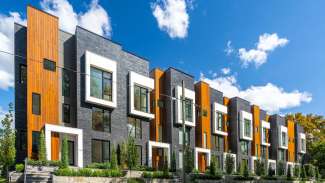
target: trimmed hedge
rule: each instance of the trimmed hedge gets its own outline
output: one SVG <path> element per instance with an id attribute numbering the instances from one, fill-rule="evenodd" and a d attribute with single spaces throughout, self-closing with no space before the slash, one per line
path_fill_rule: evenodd
<path id="1" fill-rule="evenodd" d="M 165 179 L 169 179 L 173 177 L 171 173 L 168 172 L 167 174 L 161 171 L 156 171 L 152 172 L 144 172 L 143 175 L 144 178 L 154 178 Z"/>
<path id="2" fill-rule="evenodd" d="M 106 170 L 108 169 L 99 170 L 87 168 L 77 169 L 66 168 L 62 169 L 59 169 L 54 172 L 54 175 L 59 176 L 72 176 L 91 177 L 120 177 L 123 175 L 121 171 L 119 170 Z"/>
<path id="3" fill-rule="evenodd" d="M 110 169 L 111 168 L 111 164 L 108 162 L 104 162 L 106 163 L 92 163 L 86 166 L 86 168 L 90 168 L 101 169 Z"/>
<path id="4" fill-rule="evenodd" d="M 61 165 L 61 161 L 55 161 L 51 160 L 51 161 L 46 160 L 46 161 L 35 160 L 31 160 L 29 159 L 27 163 L 28 165 L 35 166 L 59 166 Z"/>
<path id="5" fill-rule="evenodd" d="M 15 171 L 18 172 L 23 172 L 24 170 L 24 164 L 16 164 L 15 167 Z"/>
<path id="6" fill-rule="evenodd" d="M 206 180 L 218 180 L 222 179 L 222 176 L 217 174 L 216 175 L 208 174 L 209 173 L 205 174 L 195 173 L 191 175 L 191 179 L 193 180 L 197 179 Z"/>

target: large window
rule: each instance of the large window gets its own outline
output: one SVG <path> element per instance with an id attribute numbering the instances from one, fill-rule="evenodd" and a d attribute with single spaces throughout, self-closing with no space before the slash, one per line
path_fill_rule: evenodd
<path id="1" fill-rule="evenodd" d="M 66 97 L 69 97 L 70 95 L 70 76 L 68 71 L 66 70 L 62 70 L 62 95 Z"/>
<path id="2" fill-rule="evenodd" d="M 50 71 L 54 71 L 55 73 L 56 69 L 56 62 L 46 59 L 44 59 L 43 62 L 43 68 Z"/>
<path id="3" fill-rule="evenodd" d="M 223 137 L 219 136 L 215 136 L 214 138 L 214 142 L 216 150 L 217 151 L 222 151 L 223 143 Z"/>
<path id="4" fill-rule="evenodd" d="M 40 115 L 41 113 L 41 98 L 40 94 L 34 93 L 32 93 L 32 113 L 36 115 Z"/>
<path id="5" fill-rule="evenodd" d="M 263 159 L 267 159 L 267 147 L 265 146 L 261 146 L 261 156 Z"/>
<path id="6" fill-rule="evenodd" d="M 244 119 L 244 133 L 246 137 L 251 137 L 251 120 L 247 119 Z"/>
<path id="7" fill-rule="evenodd" d="M 100 131 L 111 132 L 111 115 L 110 111 L 105 110 L 93 107 L 92 112 L 92 128 L 95 130 Z"/>
<path id="8" fill-rule="evenodd" d="M 279 158 L 278 159 L 282 161 L 285 161 L 285 150 L 283 149 L 279 149 L 278 151 L 279 155 Z"/>
<path id="9" fill-rule="evenodd" d="M 144 112 L 148 112 L 148 89 L 135 85 L 134 88 L 134 106 L 135 110 L 141 111 Z"/>
<path id="10" fill-rule="evenodd" d="M 20 83 L 22 84 L 26 84 L 27 82 L 27 66 L 25 65 L 20 65 Z"/>
<path id="11" fill-rule="evenodd" d="M 184 101 L 185 115 L 185 121 L 189 121 L 192 122 L 193 120 L 193 105 L 192 105 L 193 103 L 191 99 L 187 98 L 186 97 Z"/>
<path id="12" fill-rule="evenodd" d="M 132 137 L 141 139 L 142 137 L 142 127 L 141 120 L 139 119 L 134 118 L 130 117 L 128 119 L 128 126 L 127 124 L 128 131 L 128 135 Z"/>
<path id="13" fill-rule="evenodd" d="M 68 104 L 64 104 L 62 105 L 62 109 L 63 113 L 62 111 L 62 116 L 63 122 L 68 123 L 70 123 L 70 105 Z"/>
<path id="14" fill-rule="evenodd" d="M 110 143 L 109 141 L 97 140 L 93 139 L 92 142 L 92 162 L 95 163 L 95 162 L 98 163 L 107 162 L 109 161 L 110 153 Z"/>
<path id="15" fill-rule="evenodd" d="M 90 96 L 109 101 L 112 101 L 112 73 L 103 71 L 94 67 L 91 67 L 90 70 L 91 74 L 90 75 L 90 89 L 91 87 Z"/>
<path id="16" fill-rule="evenodd" d="M 301 140 L 301 150 L 305 152 L 306 152 L 306 141 L 303 137 Z"/>
<path id="17" fill-rule="evenodd" d="M 287 137 L 287 136 L 286 132 L 281 132 L 281 145 L 286 147 L 287 145 L 287 141 L 286 143 Z"/>
<path id="18" fill-rule="evenodd" d="M 248 142 L 246 141 L 240 141 L 240 145 L 242 154 L 247 155 L 248 155 Z"/>
<path id="19" fill-rule="evenodd" d="M 263 143 L 267 143 L 268 142 L 267 139 L 267 128 L 263 127 L 262 130 L 263 130 L 262 134 L 263 132 L 262 139 L 263 137 L 262 141 Z"/>
<path id="20" fill-rule="evenodd" d="M 187 128 L 185 130 L 185 141 L 186 145 L 189 145 L 190 143 L 190 130 L 191 129 Z M 183 143 L 183 130 L 181 127 L 179 130 L 179 144 L 182 145 Z"/>
<path id="21" fill-rule="evenodd" d="M 223 114 L 219 112 L 216 112 L 216 117 L 215 122 L 216 120 L 216 126 L 218 131 L 223 131 L 224 127 L 223 129 Z"/>

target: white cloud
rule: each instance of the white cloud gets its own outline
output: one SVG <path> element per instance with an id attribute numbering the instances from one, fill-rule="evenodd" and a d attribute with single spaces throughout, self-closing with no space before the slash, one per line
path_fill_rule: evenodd
<path id="1" fill-rule="evenodd" d="M 49 13 L 59 17 L 59 23 L 61 29 L 74 34 L 77 25 L 78 25 L 100 35 L 110 37 L 112 29 L 111 28 L 110 18 L 108 14 L 104 8 L 98 4 L 98 0 L 93 0 L 89 6 L 86 12 L 78 12 L 80 13 L 75 12 L 71 4 L 66 0 L 44 0 L 40 3 L 43 10 Z"/>
<path id="2" fill-rule="evenodd" d="M 282 47 L 288 44 L 289 40 L 285 38 L 279 38 L 277 34 L 277 33 L 270 34 L 266 33 L 263 33 L 265 34 L 259 36 L 259 41 L 260 42 L 256 43 L 257 47 L 253 49 L 248 50 L 245 48 L 240 48 L 238 51 L 240 60 L 241 60 L 244 67 L 247 67 L 250 63 L 255 64 L 256 68 L 267 62 L 267 58 L 269 53 L 274 50 L 278 47 Z"/>
<path id="3" fill-rule="evenodd" d="M 224 51 L 225 51 L 227 56 L 231 55 L 234 51 L 234 48 L 232 47 L 232 43 L 233 42 L 229 41 L 228 40 L 227 45 Z"/>
<path id="4" fill-rule="evenodd" d="M 231 69 L 229 68 L 222 68 L 221 71 L 224 75 L 228 75 L 230 73 Z"/>
<path id="5" fill-rule="evenodd" d="M 153 14 L 156 19 L 158 23 L 159 28 L 164 31 L 166 31 L 171 38 L 184 38 L 186 37 L 188 33 L 189 21 L 189 16 L 187 12 L 187 2 L 184 0 L 158 0 L 158 1 L 152 4 L 152 6 Z M 189 7 L 191 8 L 193 3 L 189 3 Z"/>
<path id="6" fill-rule="evenodd" d="M 200 79 L 210 84 L 210 86 L 218 90 L 223 92 L 225 96 L 230 97 L 234 97 L 238 96 L 249 101 L 253 104 L 259 105 L 263 109 L 271 113 L 275 113 L 285 109 L 287 109 L 300 106 L 303 103 L 307 103 L 311 102 L 312 98 L 311 94 L 307 92 L 302 92 L 295 90 L 290 92 L 286 91 L 281 87 L 275 85 L 271 83 L 267 83 L 266 85 L 256 86 L 252 85 L 246 89 L 241 89 L 237 82 L 236 77 L 232 75 L 230 76 L 221 76 L 217 77 L 207 78 L 202 74 Z"/>
<path id="7" fill-rule="evenodd" d="M 2 89 L 6 90 L 11 87 L 14 87 L 14 66 L 13 55 L 7 54 L 9 53 L 13 53 L 14 47 L 13 39 L 14 37 L 14 22 L 20 23 L 21 24 L 26 25 L 26 20 L 21 18 L 20 14 L 16 12 L 10 12 L 9 15 L 0 14 L 0 50 L 5 52 L 0 52 L 0 89 Z"/>

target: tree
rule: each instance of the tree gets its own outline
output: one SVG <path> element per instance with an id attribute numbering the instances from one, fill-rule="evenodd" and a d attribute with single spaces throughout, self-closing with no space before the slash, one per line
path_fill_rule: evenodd
<path id="1" fill-rule="evenodd" d="M 164 157 L 163 172 L 163 173 L 165 177 L 168 177 L 169 173 L 168 160 L 166 156 Z"/>
<path id="2" fill-rule="evenodd" d="M 249 177 L 249 173 L 248 166 L 246 161 L 243 161 L 240 165 L 240 172 L 241 176 L 246 177 L 246 178 Z"/>
<path id="3" fill-rule="evenodd" d="M 127 163 L 128 151 L 127 144 L 128 143 L 124 142 L 121 144 L 120 157 L 120 164 L 122 168 L 123 169 L 127 167 Z"/>
<path id="4" fill-rule="evenodd" d="M 300 177 L 300 166 L 299 165 L 295 165 L 294 170 L 294 176 L 296 177 Z"/>
<path id="5" fill-rule="evenodd" d="M 215 176 L 217 173 L 217 161 L 215 156 L 213 156 L 211 157 L 210 168 L 210 173 L 209 171 L 210 175 L 211 175 Z"/>
<path id="6" fill-rule="evenodd" d="M 291 166 L 288 166 L 287 171 L 287 178 L 289 181 L 292 177 L 291 170 Z"/>
<path id="7" fill-rule="evenodd" d="M 304 179 L 305 177 L 306 179 L 306 172 L 304 166 L 302 166 L 301 169 L 301 173 L 300 177 Z"/>
<path id="8" fill-rule="evenodd" d="M 175 151 L 173 151 L 171 161 L 171 170 L 172 172 L 176 172 L 176 156 Z"/>
<path id="9" fill-rule="evenodd" d="M 265 175 L 265 162 L 262 160 L 258 159 L 256 162 L 256 167 L 255 165 L 256 170 L 255 171 L 256 175 L 260 176 Z"/>
<path id="10" fill-rule="evenodd" d="M 112 146 L 111 155 L 111 168 L 114 169 L 118 169 L 117 160 L 117 156 L 116 151 L 114 145 Z"/>
<path id="11" fill-rule="evenodd" d="M 324 178 L 325 176 L 325 155 L 324 157 L 325 151 L 325 141 L 318 141 L 320 142 L 315 142 L 312 146 L 310 152 L 309 150 L 310 155 L 312 158 L 312 163 L 318 168 Z"/>
<path id="12" fill-rule="evenodd" d="M 138 159 L 139 157 L 137 149 L 135 142 L 135 139 L 131 136 L 129 136 L 127 142 L 127 165 L 130 170 L 131 170 L 138 165 Z"/>
<path id="13" fill-rule="evenodd" d="M 38 159 L 41 161 L 46 161 L 46 150 L 45 141 L 45 137 L 44 130 L 41 130 L 41 132 L 39 138 L 39 142 L 38 155 Z"/>
<path id="14" fill-rule="evenodd" d="M 229 154 L 227 154 L 226 157 L 225 162 L 225 166 L 226 172 L 228 175 L 232 173 L 234 168 L 234 163 L 235 165 L 234 158 Z"/>
<path id="15" fill-rule="evenodd" d="M 68 153 L 68 144 L 67 137 L 68 136 L 64 135 L 62 143 L 61 152 L 61 168 L 67 168 L 69 164 Z"/>
<path id="16" fill-rule="evenodd" d="M 185 165 L 184 169 L 186 173 L 189 173 L 193 171 L 194 167 L 194 156 L 193 151 L 189 148 L 191 147 L 186 147 L 185 150 L 185 155 L 184 153 L 185 157 Z"/>
<path id="17" fill-rule="evenodd" d="M 2 173 L 8 177 L 8 171 L 10 167 L 14 164 L 16 156 L 15 143 L 15 132 L 13 128 L 12 129 L 13 117 L 13 105 L 11 102 L 9 105 L 9 109 L 7 114 L 5 114 L 5 117 L 1 122 L 3 129 L 0 138 L 0 164 L 2 164 L 3 168 L 3 169 Z"/>
<path id="18" fill-rule="evenodd" d="M 285 175 L 285 163 L 282 161 L 278 161 L 277 166 L 277 173 L 280 177 L 281 176 Z"/>

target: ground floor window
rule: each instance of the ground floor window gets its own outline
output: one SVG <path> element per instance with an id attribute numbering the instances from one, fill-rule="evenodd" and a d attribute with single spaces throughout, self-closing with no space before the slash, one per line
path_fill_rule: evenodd
<path id="1" fill-rule="evenodd" d="M 38 131 L 33 131 L 32 134 L 32 158 L 34 159 L 38 159 L 38 154 L 39 144 L 39 140 L 40 132 Z"/>
<path id="2" fill-rule="evenodd" d="M 110 143 L 109 141 L 99 140 L 93 139 L 92 142 L 92 162 L 100 163 L 109 161 L 110 153 Z"/>
<path id="3" fill-rule="evenodd" d="M 240 147 L 242 154 L 247 155 L 248 155 L 248 142 L 246 141 L 240 141 Z"/>
<path id="4" fill-rule="evenodd" d="M 142 146 L 141 145 L 137 145 L 136 148 L 137 148 L 138 160 L 138 165 L 142 165 Z"/>
<path id="5" fill-rule="evenodd" d="M 179 162 L 178 160 L 179 164 L 179 169 L 182 169 L 183 167 L 183 153 L 181 152 L 179 152 Z"/>

